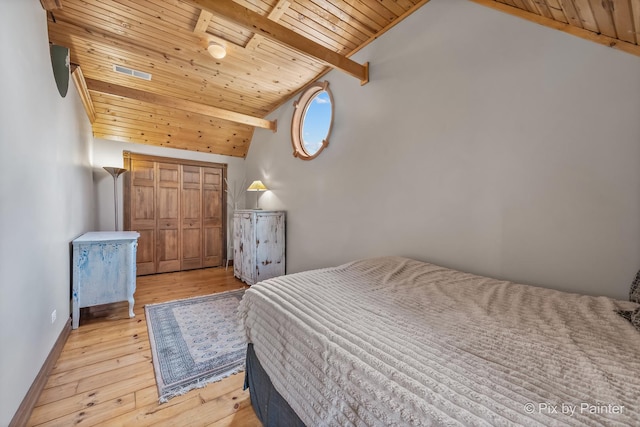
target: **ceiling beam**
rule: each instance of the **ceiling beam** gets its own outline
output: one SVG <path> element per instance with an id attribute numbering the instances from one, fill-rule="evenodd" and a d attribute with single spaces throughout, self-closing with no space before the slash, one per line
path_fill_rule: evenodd
<path id="1" fill-rule="evenodd" d="M 277 121 L 271 121 L 223 109 L 182 99 L 169 97 L 122 86 L 92 79 L 86 79 L 87 88 L 92 91 L 123 97 L 162 106 L 204 115 L 233 122 L 271 130 L 277 132 Z"/>
<path id="2" fill-rule="evenodd" d="M 82 72 L 80 66 L 72 64 L 72 70 L 71 75 L 78 91 L 82 102 L 86 112 L 91 124 L 93 124 L 96 120 L 96 114 L 95 109 Z"/>
<path id="3" fill-rule="evenodd" d="M 369 73 L 368 64 L 362 65 L 295 32 L 257 13 L 230 0 L 186 0 L 186 2 L 196 5 L 235 24 L 245 28 L 268 39 L 275 41 L 321 61 L 330 66 L 358 78 L 365 85 L 369 80 Z"/>
<path id="4" fill-rule="evenodd" d="M 213 16 L 211 13 L 205 10 L 202 10 L 199 17 L 197 22 L 194 28 L 194 32 L 198 33 L 203 32 L 201 33 L 205 33 Z"/>

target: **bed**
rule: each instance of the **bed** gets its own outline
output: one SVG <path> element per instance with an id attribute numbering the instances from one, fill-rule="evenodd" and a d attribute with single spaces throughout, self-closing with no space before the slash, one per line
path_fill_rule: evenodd
<path id="1" fill-rule="evenodd" d="M 247 361 L 247 379 L 254 408 L 264 424 L 322 426 L 480 425 L 493 426 L 522 425 L 640 425 L 640 331 L 615 311 L 636 309 L 635 303 L 562 292 L 483 277 L 401 257 L 385 257 L 351 262 L 341 266 L 278 277 L 257 284 L 247 290 L 238 310 L 250 345 Z"/>

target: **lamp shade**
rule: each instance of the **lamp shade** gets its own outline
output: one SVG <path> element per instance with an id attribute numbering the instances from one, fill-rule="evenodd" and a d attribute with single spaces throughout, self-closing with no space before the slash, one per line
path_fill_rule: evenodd
<path id="1" fill-rule="evenodd" d="M 248 186 L 247 191 L 264 191 L 268 190 L 264 184 L 259 180 L 255 180 L 257 181 L 253 181 L 249 187 Z"/>
<path id="2" fill-rule="evenodd" d="M 207 49 L 209 53 L 213 58 L 220 59 L 224 58 L 226 55 L 226 48 L 221 44 L 214 42 L 210 42 L 208 47 Z"/>

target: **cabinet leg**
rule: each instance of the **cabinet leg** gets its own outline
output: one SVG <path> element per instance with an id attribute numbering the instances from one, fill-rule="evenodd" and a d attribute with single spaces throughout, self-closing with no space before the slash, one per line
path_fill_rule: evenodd
<path id="1" fill-rule="evenodd" d="M 73 300 L 72 315 L 72 329 L 77 329 L 79 326 L 79 321 L 80 311 L 78 302 L 76 297 L 75 295 Z"/>
<path id="2" fill-rule="evenodd" d="M 128 298 L 129 308 L 129 317 L 131 318 L 135 317 L 134 310 L 133 312 L 134 303 L 134 299 L 133 297 L 129 299 Z"/>

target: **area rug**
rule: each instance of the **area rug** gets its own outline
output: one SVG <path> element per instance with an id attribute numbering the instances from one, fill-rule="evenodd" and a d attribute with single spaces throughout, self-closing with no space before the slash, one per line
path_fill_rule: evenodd
<path id="1" fill-rule="evenodd" d="M 172 398 L 244 370 L 247 343 L 237 313 L 238 305 L 244 294 L 244 289 L 145 306 L 145 310 L 160 404 Z"/>

